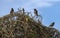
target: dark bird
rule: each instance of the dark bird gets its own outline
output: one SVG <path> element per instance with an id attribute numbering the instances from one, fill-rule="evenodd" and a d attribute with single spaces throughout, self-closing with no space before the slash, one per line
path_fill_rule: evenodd
<path id="1" fill-rule="evenodd" d="M 53 27 L 55 23 L 56 22 L 52 22 L 49 26 L 49 27 Z"/>
<path id="2" fill-rule="evenodd" d="M 23 13 L 26 11 L 24 10 L 26 9 L 22 8 Z"/>
<path id="3" fill-rule="evenodd" d="M 34 9 L 34 13 L 37 17 L 38 16 L 38 12 L 37 9 Z"/>
<path id="4" fill-rule="evenodd" d="M 10 13 L 11 15 L 14 11 L 14 9 L 12 7 Z"/>

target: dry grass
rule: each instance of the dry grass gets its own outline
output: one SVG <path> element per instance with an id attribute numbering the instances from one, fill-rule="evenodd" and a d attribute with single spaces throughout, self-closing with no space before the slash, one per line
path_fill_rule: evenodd
<path id="1" fill-rule="evenodd" d="M 18 13 L 19 12 L 15 13 L 13 14 L 15 15 L 11 15 L 9 14 L 0 18 L 0 38 L 57 38 L 55 37 L 59 38 L 60 36 L 57 34 L 60 34 L 55 28 L 50 28 L 45 26 L 40 22 L 42 21 L 35 21 L 33 18 L 26 14 L 20 13 L 22 12 Z M 56 36 L 55 34 L 56 32 Z"/>

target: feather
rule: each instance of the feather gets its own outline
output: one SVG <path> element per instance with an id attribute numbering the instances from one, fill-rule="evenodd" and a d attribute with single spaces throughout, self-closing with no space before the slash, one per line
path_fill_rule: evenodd
<path id="1" fill-rule="evenodd" d="M 38 12 L 35 8 L 34 10 L 34 14 L 37 16 L 38 16 Z"/>

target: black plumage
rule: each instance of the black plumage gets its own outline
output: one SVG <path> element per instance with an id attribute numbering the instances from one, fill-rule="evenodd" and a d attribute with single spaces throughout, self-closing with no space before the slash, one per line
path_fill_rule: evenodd
<path id="1" fill-rule="evenodd" d="M 26 11 L 24 10 L 26 9 L 22 8 L 23 13 Z"/>
<path id="2" fill-rule="evenodd" d="M 37 17 L 38 16 L 38 12 L 37 9 L 34 9 L 34 13 Z"/>
<path id="3" fill-rule="evenodd" d="M 24 11 L 25 11 L 23 7 L 22 9 Z"/>
<path id="4" fill-rule="evenodd" d="M 55 22 L 53 22 L 48 26 L 53 27 L 55 23 Z"/>
<path id="5" fill-rule="evenodd" d="M 14 10 L 15 9 L 11 8 L 10 14 L 14 12 Z"/>

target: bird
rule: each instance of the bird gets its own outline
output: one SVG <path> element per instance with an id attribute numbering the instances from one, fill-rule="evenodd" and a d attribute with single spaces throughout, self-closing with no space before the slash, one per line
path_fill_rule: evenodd
<path id="1" fill-rule="evenodd" d="M 37 9 L 34 9 L 34 13 L 37 17 L 38 16 L 38 12 Z"/>
<path id="2" fill-rule="evenodd" d="M 23 12 L 25 11 L 24 8 L 22 8 Z"/>
<path id="3" fill-rule="evenodd" d="M 55 23 L 56 22 L 52 22 L 49 26 L 49 27 L 53 27 Z"/>
<path id="4" fill-rule="evenodd" d="M 24 15 L 25 10 L 26 9 L 22 8 L 22 9 Z"/>
<path id="5" fill-rule="evenodd" d="M 12 7 L 10 13 L 13 13 L 14 11 L 14 9 Z"/>
<path id="6" fill-rule="evenodd" d="M 15 9 L 11 8 L 10 13 L 10 15 L 13 15 L 14 14 L 14 10 Z"/>

